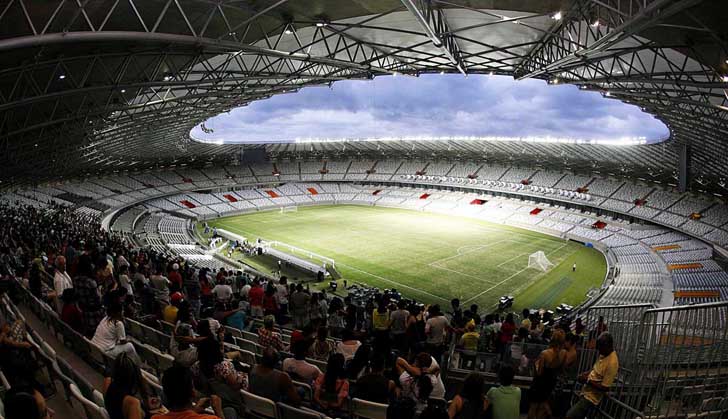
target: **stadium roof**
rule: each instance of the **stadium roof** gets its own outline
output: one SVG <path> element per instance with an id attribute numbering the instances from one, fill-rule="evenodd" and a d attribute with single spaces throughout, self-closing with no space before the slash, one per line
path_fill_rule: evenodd
<path id="1" fill-rule="evenodd" d="M 188 0 L 3 0 L 0 5 L 0 163 L 4 166 L 0 179 L 15 181 L 194 162 L 229 161 L 238 157 L 241 146 L 200 144 L 189 139 L 190 128 L 217 114 L 277 94 L 294 92 L 304 86 L 396 74 L 414 75 L 438 72 L 487 73 L 540 78 L 559 83 L 571 83 L 641 107 L 667 124 L 673 137 L 664 144 L 609 149 L 601 146 L 552 144 L 465 144 L 460 142 L 340 143 L 265 145 L 271 155 L 287 157 L 327 157 L 343 153 L 423 155 L 467 159 L 496 158 L 524 164 L 541 163 L 667 181 L 675 177 L 679 144 L 691 145 L 695 174 L 706 189 L 720 190 L 728 173 L 728 80 L 727 27 L 728 2 L 705 0 L 262 0 L 236 1 Z"/>

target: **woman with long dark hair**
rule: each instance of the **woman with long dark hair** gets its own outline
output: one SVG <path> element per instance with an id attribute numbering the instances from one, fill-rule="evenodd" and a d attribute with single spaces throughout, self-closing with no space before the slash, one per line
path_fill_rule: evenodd
<path id="1" fill-rule="evenodd" d="M 146 401 L 148 393 L 144 384 L 139 366 L 125 353 L 121 353 L 116 358 L 114 362 L 110 377 L 105 378 L 104 383 L 105 393 L 104 400 L 105 406 L 111 419 L 141 419 L 145 417 L 143 406 L 143 401 Z"/>
<path id="2" fill-rule="evenodd" d="M 484 385 L 484 380 L 482 375 L 475 373 L 471 373 L 465 379 L 460 393 L 453 398 L 449 408 L 449 415 L 450 419 L 480 419 L 484 417 L 486 408 Z"/>
<path id="3" fill-rule="evenodd" d="M 349 391 L 349 383 L 346 377 L 345 360 L 343 355 L 339 353 L 334 353 L 329 358 L 325 374 L 319 376 L 315 382 L 314 402 L 324 411 L 331 414 L 331 417 L 342 417 L 332 415 L 338 413 L 345 409 Z"/>

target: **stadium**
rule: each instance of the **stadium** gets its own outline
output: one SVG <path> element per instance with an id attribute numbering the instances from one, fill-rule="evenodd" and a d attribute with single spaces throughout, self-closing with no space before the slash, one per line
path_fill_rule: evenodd
<path id="1" fill-rule="evenodd" d="M 172 419 L 485 418 L 728 418 L 728 76 L 728 3 L 706 0 L 92 0 L 2 0 L 0 12 L 0 418 Z M 666 134 L 624 134 L 627 120 L 644 131 L 656 123 Z M 481 95 L 518 98 L 489 110 Z M 568 115 L 576 128 L 567 132 L 557 115 Z"/>

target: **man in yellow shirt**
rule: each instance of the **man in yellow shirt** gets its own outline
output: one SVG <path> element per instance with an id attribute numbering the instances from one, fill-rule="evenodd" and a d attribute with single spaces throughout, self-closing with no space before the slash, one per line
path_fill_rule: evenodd
<path id="1" fill-rule="evenodd" d="M 617 355 L 614 349 L 613 337 L 608 332 L 604 332 L 598 338 L 596 344 L 599 356 L 591 371 L 583 374 L 579 376 L 579 381 L 584 382 L 581 396 L 576 404 L 573 405 L 566 414 L 566 419 L 582 419 L 585 417 L 593 417 L 593 413 L 596 408 L 615 381 L 619 368 L 619 363 Z"/>

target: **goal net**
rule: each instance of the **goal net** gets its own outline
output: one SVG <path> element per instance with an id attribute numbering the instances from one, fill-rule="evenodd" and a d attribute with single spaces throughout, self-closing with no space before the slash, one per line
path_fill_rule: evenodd
<path id="1" fill-rule="evenodd" d="M 281 207 L 280 209 L 280 213 L 295 212 L 297 212 L 298 208 L 297 206 L 288 206 L 284 207 Z"/>
<path id="2" fill-rule="evenodd" d="M 555 265 L 551 262 L 550 262 L 543 251 L 537 251 L 529 256 L 528 263 L 528 268 L 533 268 L 538 269 L 543 271 L 547 271 Z"/>

